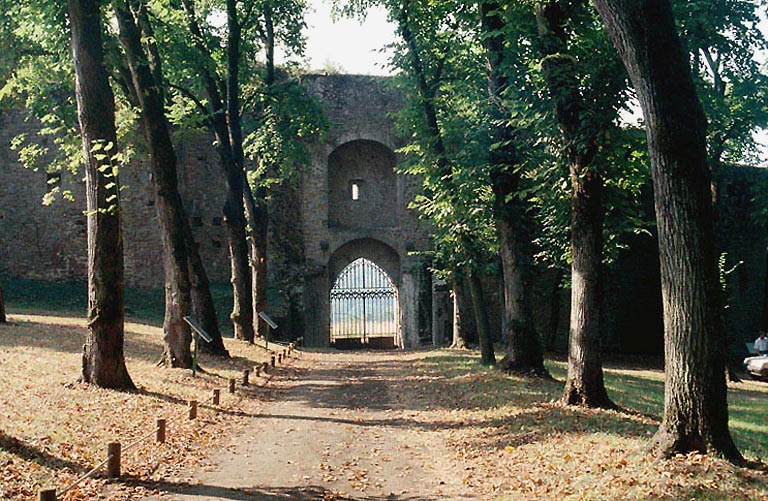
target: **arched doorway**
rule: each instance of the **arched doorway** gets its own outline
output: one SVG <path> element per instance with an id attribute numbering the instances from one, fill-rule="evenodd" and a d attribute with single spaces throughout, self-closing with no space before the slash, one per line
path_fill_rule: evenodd
<path id="1" fill-rule="evenodd" d="M 338 275 L 330 292 L 330 339 L 333 346 L 340 348 L 364 347 L 379 348 L 395 348 L 397 333 L 397 292 L 394 282 L 384 270 L 368 259 L 360 258 L 347 265 Z"/>

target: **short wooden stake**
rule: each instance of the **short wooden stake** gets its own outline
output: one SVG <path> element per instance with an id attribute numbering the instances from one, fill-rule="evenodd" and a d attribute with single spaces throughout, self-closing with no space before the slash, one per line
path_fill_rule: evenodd
<path id="1" fill-rule="evenodd" d="M 269 364 L 266 362 L 265 362 L 262 365 L 262 372 L 267 375 L 268 371 Z"/>
<path id="2" fill-rule="evenodd" d="M 111 442 L 108 445 L 107 455 L 108 453 L 107 472 L 108 478 L 119 478 L 121 474 L 121 444 L 118 442 Z"/>
<path id="3" fill-rule="evenodd" d="M 288 355 L 288 351 L 289 350 L 285 349 L 283 351 L 283 358 L 286 359 Z"/>
<path id="4" fill-rule="evenodd" d="M 230 378 L 229 381 L 229 393 L 234 393 L 235 391 L 235 387 L 236 381 L 234 378 Z"/>
<path id="5" fill-rule="evenodd" d="M 282 353 L 278 353 L 278 363 L 282 363 Z"/>
<path id="6" fill-rule="evenodd" d="M 275 367 L 276 363 L 276 359 L 274 354 L 272 355 L 271 356 L 271 366 L 274 367 Z"/>
<path id="7" fill-rule="evenodd" d="M 213 389 L 213 405 L 219 405 L 220 403 L 220 389 Z"/>
<path id="8" fill-rule="evenodd" d="M 56 494 L 56 490 L 51 488 L 49 489 L 42 489 L 38 491 L 38 501 L 57 501 Z"/>
<path id="9" fill-rule="evenodd" d="M 166 419 L 162 418 L 158 418 L 157 421 L 156 442 L 160 443 L 164 443 L 166 439 Z"/>
<path id="10" fill-rule="evenodd" d="M 260 376 L 261 368 L 260 366 L 256 366 L 255 368 L 254 366 L 255 376 L 255 377 L 259 377 Z"/>
<path id="11" fill-rule="evenodd" d="M 244 369 L 243 374 L 243 386 L 248 386 L 249 384 L 249 371 L 248 369 Z"/>
<path id="12" fill-rule="evenodd" d="M 189 420 L 193 420 L 197 418 L 197 404 L 198 404 L 197 400 L 190 400 L 189 403 Z"/>

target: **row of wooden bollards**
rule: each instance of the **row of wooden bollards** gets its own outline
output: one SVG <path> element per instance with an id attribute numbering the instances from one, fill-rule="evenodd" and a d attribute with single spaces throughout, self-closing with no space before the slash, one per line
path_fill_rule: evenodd
<path id="1" fill-rule="evenodd" d="M 262 373 L 267 374 L 270 367 L 274 367 L 278 364 L 283 363 L 293 351 L 295 348 L 295 343 L 292 342 L 282 350 L 276 354 L 272 353 L 270 357 L 270 362 L 264 362 L 261 366 L 256 366 L 252 369 L 244 369 L 242 377 L 242 385 L 247 387 L 250 383 L 250 375 L 253 370 L 255 377 L 259 377 Z M 235 378 L 229 378 L 229 393 L 235 393 L 237 382 Z"/>
<path id="2" fill-rule="evenodd" d="M 121 458 L 122 446 L 120 442 L 109 442 L 107 446 L 107 459 L 99 465 L 106 464 L 107 478 L 119 478 L 121 474 Z M 295 350 L 295 343 L 291 343 L 281 351 L 277 353 L 277 360 L 274 352 L 271 356 L 270 362 L 254 368 L 256 378 L 262 372 L 266 374 L 270 366 L 275 367 L 276 363 L 281 363 Z M 157 443 L 164 443 L 166 439 L 166 426 L 167 422 L 165 418 L 158 418 L 156 422 L 156 431 L 155 435 Z M 57 490 L 52 488 L 38 490 L 38 501 L 57 501 Z M 187 412 L 189 420 L 196 420 L 198 413 L 198 400 L 190 400 Z M 221 389 L 213 389 L 211 400 L 214 405 L 220 405 Z M 242 385 L 248 386 L 250 370 L 246 369 L 243 373 Z M 236 379 L 232 378 L 229 381 L 229 393 L 235 393 Z M 95 471 L 98 467 L 87 474 L 69 486 L 69 489 Z M 143 441 L 142 439 L 129 445 L 129 448 Z"/>

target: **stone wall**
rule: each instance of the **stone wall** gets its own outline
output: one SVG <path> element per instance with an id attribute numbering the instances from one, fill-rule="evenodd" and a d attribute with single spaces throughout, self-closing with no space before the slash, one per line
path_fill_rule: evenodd
<path id="1" fill-rule="evenodd" d="M 331 128 L 322 140 L 309 146 L 311 161 L 299 169 L 301 174 L 273 191 L 269 207 L 269 274 L 280 295 L 271 294 L 270 311 L 294 331 L 301 329 L 310 344 L 327 345 L 329 337 L 329 291 L 340 269 L 355 257 L 368 257 L 388 271 L 398 287 L 400 346 L 415 346 L 431 339 L 449 342 L 450 299 L 444 284 L 433 283 L 420 252 L 429 249 L 429 226 L 407 207 L 417 190 L 417 179 L 396 172 L 401 156 L 395 152 L 405 143 L 391 117 L 402 105 L 402 97 L 387 78 L 347 75 L 310 75 L 303 77 L 303 86 L 323 104 Z M 41 126 L 27 119 L 23 110 L 13 110 L 0 117 L 0 274 L 51 280 L 85 281 L 87 260 L 82 176 L 63 175 L 60 187 L 73 191 L 76 202 L 58 200 L 46 207 L 40 202 L 47 189 L 47 174 L 24 169 L 9 146 L 12 138 L 23 132 L 33 138 Z M 724 167 L 716 173 L 716 228 L 720 250 L 727 253 L 727 269 L 740 263 L 729 277 L 730 292 L 726 331 L 735 344 L 753 338 L 762 314 L 766 279 L 766 231 L 763 217 L 757 213 L 755 201 L 763 197 L 768 183 L 768 171 L 747 167 Z M 608 348 L 635 353 L 658 353 L 663 341 L 657 242 L 652 235 L 629 236 L 629 246 L 607 272 L 604 341 Z M 180 188 L 204 262 L 214 284 L 228 282 L 230 273 L 222 210 L 225 196 L 224 180 L 209 134 L 186 135 L 176 138 Z M 163 278 L 158 229 L 147 161 L 139 155 L 122 170 L 126 281 L 132 286 L 161 287 Z M 535 285 L 535 315 L 537 326 L 545 339 L 553 338 L 557 347 L 564 349 L 568 334 L 569 291 L 556 292 L 554 273 L 541 269 Z M 490 276 L 484 282 L 494 332 L 501 333 L 501 290 L 499 278 Z M 359 183 L 360 200 L 351 200 L 352 182 Z M 43 137 L 40 144 L 52 147 Z"/>

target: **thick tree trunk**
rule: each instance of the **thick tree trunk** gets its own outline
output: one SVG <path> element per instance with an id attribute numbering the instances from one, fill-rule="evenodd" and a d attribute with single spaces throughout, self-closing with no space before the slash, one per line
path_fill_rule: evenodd
<path id="1" fill-rule="evenodd" d="M 572 267 L 571 308 L 567 378 L 562 402 L 569 405 L 584 405 L 590 407 L 614 408 L 615 404 L 609 398 L 604 384 L 600 346 L 600 333 L 602 294 L 602 253 L 603 241 L 602 234 L 603 210 L 601 202 L 602 180 L 593 170 L 585 170 L 582 165 L 574 161 L 571 165 L 572 194 L 571 199 L 571 226 Z"/>
<path id="2" fill-rule="evenodd" d="M 127 389 L 135 388 L 126 368 L 123 349 L 124 333 L 124 273 L 117 169 L 113 167 L 117 146 L 115 123 L 115 104 L 104 63 L 99 5 L 96 0 L 67 0 L 76 80 L 76 94 L 85 162 L 88 240 L 88 329 L 82 357 L 82 377 L 84 381 L 106 388 Z"/>
<path id="3" fill-rule="evenodd" d="M 452 272 L 452 295 L 453 307 L 452 322 L 453 340 L 451 346 L 452 349 L 466 349 L 469 343 L 464 323 L 466 320 L 466 312 L 463 311 L 461 298 L 464 293 L 464 279 L 462 274 L 458 271 Z"/>
<path id="4" fill-rule="evenodd" d="M 509 126 L 498 126 L 492 133 L 492 142 L 499 145 L 490 151 L 490 161 L 492 165 L 491 182 L 494 194 L 494 212 L 501 245 L 500 250 L 504 287 L 504 333 L 502 337 L 507 339 L 507 351 L 499 366 L 504 371 L 549 375 L 543 364 L 541 342 L 534 326 L 530 298 L 531 268 L 533 263 L 531 238 L 532 222 L 527 212 L 528 203 L 519 196 L 522 180 L 516 169 L 519 159 L 515 139 L 516 131 Z M 479 2 L 488 70 L 488 88 L 494 119 L 502 124 L 506 119 L 503 105 L 504 96 L 509 84 L 502 66 L 505 55 L 504 22 L 500 14 L 500 5 L 496 2 Z"/>
<path id="5" fill-rule="evenodd" d="M 567 19 L 558 0 L 551 0 L 536 5 L 536 15 L 542 55 L 542 69 L 555 110 L 555 115 L 562 135 L 568 162 L 571 185 L 571 224 L 572 278 L 568 370 L 563 400 L 566 405 L 582 405 L 593 407 L 614 408 L 615 404 L 609 399 L 604 385 L 600 347 L 602 292 L 602 260 L 604 211 L 602 205 L 602 179 L 593 164 L 597 150 L 597 125 L 584 119 L 586 108 L 580 89 L 574 59 L 568 55 L 568 42 L 565 27 Z M 605 114 L 610 110 L 599 110 Z"/>
<path id="6" fill-rule="evenodd" d="M 160 225 L 165 279 L 164 364 L 173 367 L 191 367 L 192 361 L 190 346 L 192 339 L 191 332 L 183 317 L 193 314 L 189 275 L 189 257 L 185 227 L 187 220 L 178 188 L 176 157 L 165 114 L 161 83 L 155 82 L 147 56 L 141 44 L 141 34 L 126 0 L 114 0 L 114 4 L 121 42 L 127 58 L 141 112 L 142 129 L 149 152 L 158 218 Z"/>
<path id="7" fill-rule="evenodd" d="M 194 238 L 188 220 L 186 220 L 184 229 L 187 242 L 189 275 L 190 279 L 192 305 L 195 317 L 203 328 L 214 340 L 210 343 L 203 343 L 201 349 L 207 353 L 218 356 L 229 358 L 231 354 L 226 350 L 218 323 L 217 313 L 211 292 L 209 279 L 199 252 L 198 245 Z"/>
<path id="8" fill-rule="evenodd" d="M 252 279 L 253 301 L 254 329 L 257 336 L 263 338 L 267 335 L 268 324 L 257 315 L 261 312 L 266 312 L 268 306 L 267 301 L 267 272 L 268 216 L 265 197 L 263 188 L 259 188 L 255 198 L 246 180 L 245 187 L 245 200 L 246 214 L 248 218 Z"/>
<path id="9" fill-rule="evenodd" d="M 727 352 L 721 324 L 721 306 L 715 250 L 710 182 L 711 175 L 706 162 L 706 121 L 695 91 L 688 59 L 677 35 L 669 0 L 595 0 L 595 4 L 626 66 L 643 110 L 651 160 L 659 241 L 665 333 L 665 400 L 663 421 L 652 442 L 652 451 L 666 455 L 679 452 L 700 451 L 720 455 L 738 463 L 744 462 L 728 430 L 727 389 L 725 379 L 725 356 Z"/>
<path id="10" fill-rule="evenodd" d="M 505 325 L 507 329 L 507 351 L 499 366 L 503 371 L 544 376 L 550 375 L 544 366 L 543 352 L 540 339 L 534 327 L 529 284 L 531 280 L 530 236 L 524 222 L 526 217 L 518 203 L 507 199 L 507 193 L 516 193 L 514 189 L 504 186 L 505 183 L 515 182 L 515 174 L 504 172 L 495 175 L 493 185 L 496 203 L 497 223 L 500 236 L 500 249 L 504 287 L 504 314 L 506 318 Z M 520 214 L 519 219 L 511 216 L 515 213 Z"/>
<path id="11" fill-rule="evenodd" d="M 489 318 L 487 309 L 481 279 L 474 273 L 469 273 L 466 278 L 472 301 L 475 317 L 481 354 L 481 364 L 486 365 L 495 365 L 496 361 L 491 333 Z"/>
<path id="12" fill-rule="evenodd" d="M 3 292 L 1 284 L 0 287 L 0 323 L 5 323 L 7 322 L 5 306 Z"/>

